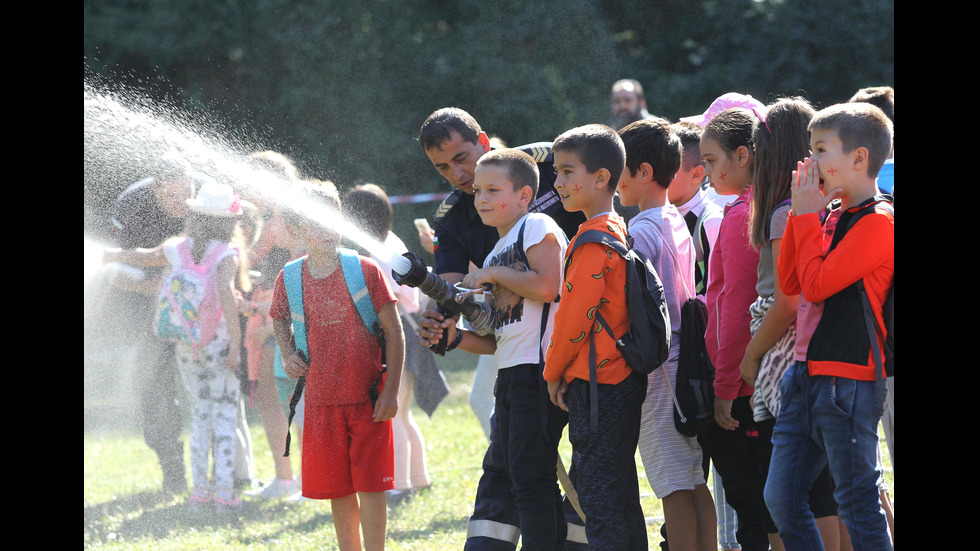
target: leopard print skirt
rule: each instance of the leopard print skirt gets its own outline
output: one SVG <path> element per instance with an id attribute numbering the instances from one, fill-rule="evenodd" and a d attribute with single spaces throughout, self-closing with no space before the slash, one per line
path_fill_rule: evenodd
<path id="1" fill-rule="evenodd" d="M 795 322 L 787 330 L 770 350 L 763 357 L 754 389 L 753 400 L 754 406 L 753 417 L 756 422 L 777 417 L 781 400 L 780 385 L 783 377 L 794 360 L 796 333 Z M 751 335 L 755 335 L 765 314 L 774 300 L 773 296 L 766 298 L 759 297 L 750 308 L 752 319 L 750 323 Z"/>

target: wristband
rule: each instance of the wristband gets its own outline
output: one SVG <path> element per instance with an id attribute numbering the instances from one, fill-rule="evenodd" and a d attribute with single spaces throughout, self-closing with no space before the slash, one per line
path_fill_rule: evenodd
<path id="1" fill-rule="evenodd" d="M 454 350 L 460 343 L 462 338 L 463 330 L 457 330 L 457 334 L 453 341 L 446 347 L 446 352 Z"/>

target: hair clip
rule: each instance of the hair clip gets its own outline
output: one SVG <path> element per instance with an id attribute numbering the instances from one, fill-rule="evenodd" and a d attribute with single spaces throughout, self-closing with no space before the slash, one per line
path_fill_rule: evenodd
<path id="1" fill-rule="evenodd" d="M 753 107 L 752 106 L 751 110 L 759 120 L 765 123 L 767 129 L 770 134 L 772 133 L 770 128 L 766 119 L 767 110 L 763 106 L 762 113 L 759 112 L 759 108 Z"/>

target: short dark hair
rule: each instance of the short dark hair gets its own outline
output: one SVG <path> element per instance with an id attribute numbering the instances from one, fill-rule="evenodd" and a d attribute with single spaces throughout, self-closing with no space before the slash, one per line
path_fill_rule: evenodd
<path id="1" fill-rule="evenodd" d="M 757 118 L 753 112 L 745 108 L 737 107 L 724 110 L 710 120 L 704 129 L 702 136 L 710 137 L 716 141 L 729 157 L 738 147 L 745 146 L 750 152 L 754 151 L 752 137 L 753 125 Z"/>
<path id="2" fill-rule="evenodd" d="M 603 167 L 611 173 L 608 185 L 611 191 L 615 191 L 626 163 L 626 151 L 622 140 L 617 132 L 609 126 L 601 124 L 589 124 L 565 131 L 554 140 L 552 146 L 552 151 L 566 151 L 575 152 L 590 173 L 596 173 Z"/>
<path id="3" fill-rule="evenodd" d="M 849 153 L 859 147 L 867 148 L 869 155 L 868 176 L 875 178 L 892 150 L 893 124 L 881 109 L 871 103 L 851 102 L 832 105 L 818 111 L 808 125 L 808 130 L 834 130 L 841 141 L 844 153 Z"/>
<path id="4" fill-rule="evenodd" d="M 682 166 L 685 171 L 690 171 L 696 166 L 701 165 L 703 162 L 700 152 L 700 141 L 703 130 L 701 126 L 692 122 L 680 121 L 672 125 L 672 130 L 680 139 L 682 147 Z"/>
<path id="5" fill-rule="evenodd" d="M 894 89 L 889 86 L 879 86 L 877 87 L 869 87 L 863 88 L 854 94 L 848 101 L 851 102 L 861 102 L 870 103 L 879 107 L 892 122 L 894 125 Z"/>
<path id="6" fill-rule="evenodd" d="M 443 143 L 451 138 L 451 131 L 457 131 L 465 141 L 475 144 L 479 143 L 479 135 L 483 132 L 479 124 L 469 113 L 462 109 L 454 107 L 445 107 L 434 112 L 422 123 L 418 139 L 424 151 L 439 147 Z"/>
<path id="7" fill-rule="evenodd" d="M 351 222 L 361 225 L 367 234 L 381 243 L 386 239 L 393 226 L 393 208 L 387 195 L 382 188 L 372 183 L 367 183 L 356 186 L 346 193 L 342 200 L 344 213 Z"/>
<path id="8" fill-rule="evenodd" d="M 492 165 L 506 168 L 508 178 L 513 183 L 515 192 L 526 186 L 532 188 L 532 200 L 537 194 L 540 174 L 535 160 L 528 154 L 518 149 L 494 149 L 480 157 L 476 166 Z"/>
<path id="9" fill-rule="evenodd" d="M 661 187 L 667 188 L 677 172 L 681 164 L 682 148 L 680 138 L 672 131 L 670 123 L 666 120 L 660 117 L 652 119 L 642 119 L 629 124 L 619 130 L 619 134 L 623 141 L 626 153 L 626 160 L 625 165 L 631 175 L 635 175 L 641 164 L 645 162 L 650 164 L 653 170 L 653 177 Z"/>

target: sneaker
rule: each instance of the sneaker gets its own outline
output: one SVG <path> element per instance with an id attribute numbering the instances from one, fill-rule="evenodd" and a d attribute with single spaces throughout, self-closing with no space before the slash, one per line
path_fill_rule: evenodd
<path id="1" fill-rule="evenodd" d="M 401 490 L 393 489 L 386 491 L 386 501 L 389 506 L 397 506 L 412 497 L 412 489 Z"/>
<path id="2" fill-rule="evenodd" d="M 193 494 L 188 498 L 187 510 L 195 512 L 203 510 L 208 507 L 213 500 L 212 496 L 208 495 L 201 495 Z"/>
<path id="3" fill-rule="evenodd" d="M 299 491 L 293 494 L 286 498 L 286 501 L 290 503 L 301 503 L 311 501 L 311 499 L 303 496 L 301 491 Z"/>
<path id="4" fill-rule="evenodd" d="M 293 495 L 301 490 L 301 479 L 297 478 L 289 481 L 275 477 L 273 481 L 262 489 L 246 492 L 246 495 L 260 499 L 276 499 Z"/>
<path id="5" fill-rule="evenodd" d="M 236 510 L 240 508 L 242 504 L 240 497 L 235 496 L 229 500 L 215 499 L 215 509 L 217 513 L 225 512 L 231 510 Z"/>

